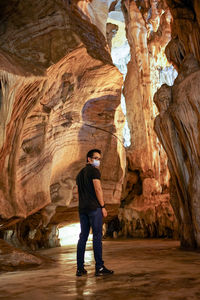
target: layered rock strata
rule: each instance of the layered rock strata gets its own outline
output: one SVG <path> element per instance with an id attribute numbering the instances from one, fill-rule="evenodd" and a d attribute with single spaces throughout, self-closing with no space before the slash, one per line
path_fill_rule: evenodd
<path id="1" fill-rule="evenodd" d="M 27 3 L 18 1 L 14 10 L 9 3 L 4 7 L 6 14 L 4 21 L 5 30 L 1 32 L 1 42 L 0 46 L 2 58 L 1 63 L 1 102 L 0 167 L 2 171 L 0 182 L 1 227 L 5 229 L 9 227 L 9 231 L 4 234 L 8 241 L 17 240 L 16 244 L 25 244 L 34 249 L 49 243 L 49 234 L 55 232 L 53 225 L 67 221 L 68 208 L 73 219 L 77 218 L 77 201 L 75 185 L 75 179 L 78 172 L 85 164 L 87 151 L 92 148 L 101 148 L 103 158 L 101 167 L 103 188 L 106 201 L 111 206 L 111 211 L 119 206 L 124 172 L 125 161 L 122 138 L 122 131 L 124 120 L 120 105 L 122 78 L 121 74 L 112 63 L 107 43 L 105 38 L 106 32 L 101 26 L 97 27 L 100 23 L 90 19 L 81 6 L 84 1 L 56 1 L 49 1 L 46 7 L 46 1 L 38 1 L 39 9 L 34 9 L 30 3 L 30 10 Z M 102 5 L 108 9 L 108 3 L 103 0 Z M 8 59 L 11 64 L 4 64 Z M 16 62 L 11 69 L 12 61 Z M 57 209 L 59 217 L 55 216 Z M 102 22 L 106 23 L 102 16 Z M 86 7 L 90 4 L 85 2 Z"/>

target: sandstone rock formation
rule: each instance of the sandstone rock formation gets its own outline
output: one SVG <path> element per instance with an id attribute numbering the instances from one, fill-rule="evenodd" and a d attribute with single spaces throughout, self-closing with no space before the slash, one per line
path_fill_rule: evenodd
<path id="1" fill-rule="evenodd" d="M 199 99 L 200 69 L 199 65 L 200 59 L 200 28 L 199 17 L 200 5 L 199 1 L 191 1 L 190 3 L 185 1 L 171 1 L 167 1 L 173 16 L 172 33 L 172 39 L 166 49 L 166 54 L 168 58 L 175 66 L 179 73 L 173 87 L 164 85 L 156 92 L 154 100 L 160 113 L 155 122 L 155 129 L 159 138 L 163 145 L 168 156 L 168 165 L 172 179 L 171 194 L 171 202 L 180 225 L 181 243 L 182 246 L 192 248 L 200 247 L 200 212 L 199 208 L 200 186 L 199 178 L 200 172 L 199 147 L 199 133 L 200 129 L 199 125 L 200 115 Z"/>
<path id="2" fill-rule="evenodd" d="M 121 1 L 125 20 L 127 37 L 131 51 L 131 60 L 128 65 L 128 71 L 123 90 L 127 107 L 127 118 L 131 134 L 131 146 L 124 151 L 122 132 L 125 120 L 121 110 L 120 102 L 123 77 L 113 64 L 110 53 L 112 45 L 111 39 L 119 27 L 107 21 L 109 11 L 114 9 L 118 1 L 94 0 L 35 1 L 9 0 L 0 2 L 0 81 L 0 207 L 0 238 L 4 238 L 16 245 L 34 249 L 58 245 L 57 225 L 77 221 L 77 201 L 75 185 L 76 174 L 85 165 L 85 154 L 91 148 L 101 148 L 103 156 L 101 169 L 104 195 L 111 218 L 117 215 L 117 209 L 120 205 L 118 224 L 122 235 L 136 237 L 177 236 L 177 223 L 172 208 L 173 207 L 181 229 L 182 246 L 199 246 L 199 185 L 198 181 L 199 167 L 199 120 L 198 93 L 200 49 L 199 18 L 200 9 L 198 0 L 191 1 L 179 0 L 134 1 L 126 0 Z M 174 71 L 171 64 L 177 69 L 179 75 L 173 87 L 164 85 L 154 98 L 160 114 L 155 123 L 156 131 L 169 159 L 169 167 L 173 183 L 171 187 L 171 208 L 169 201 L 169 175 L 166 155 L 154 132 L 154 119 L 158 111 L 153 102 L 153 95 L 164 80 L 169 84 L 173 82 Z"/>
<path id="3" fill-rule="evenodd" d="M 131 51 L 131 59 L 128 65 L 128 72 L 126 77 L 123 91 L 126 100 L 127 112 L 127 118 L 131 134 L 131 145 L 127 150 L 127 170 L 123 188 L 122 199 L 122 204 L 120 209 L 119 218 L 123 224 L 122 229 L 127 235 L 136 237 L 153 236 L 177 236 L 177 222 L 169 202 L 169 174 L 166 162 L 167 162 L 166 155 L 156 136 L 153 127 L 154 121 L 157 111 L 153 101 L 153 94 L 160 85 L 160 72 L 170 66 L 164 54 L 165 48 L 171 37 L 171 30 L 170 28 L 171 16 L 170 12 L 164 1 L 132 1 L 124 0 L 122 4 L 126 25 L 126 31 Z"/>
<path id="4" fill-rule="evenodd" d="M 23 245 L 23 241 L 32 248 L 37 247 L 45 234 L 43 228 L 50 223 L 57 224 L 69 220 L 66 209 L 67 206 L 74 219 L 77 214 L 77 205 L 75 187 L 75 178 L 78 172 L 85 164 L 85 155 L 89 149 L 96 147 L 102 149 L 103 159 L 101 168 L 103 181 L 102 181 L 106 202 L 115 208 L 115 215 L 119 206 L 125 165 L 124 152 L 122 141 L 122 130 L 124 119 L 120 106 L 122 76 L 112 62 L 105 37 L 106 33 L 99 24 L 99 20 L 94 19 L 95 15 L 90 19 L 81 6 L 81 1 L 77 2 L 49 1 L 47 7 L 44 1 L 38 1 L 38 6 L 35 10 L 30 2 L 18 1 L 14 9 L 10 3 L 3 3 L 6 14 L 4 21 L 5 30 L 1 34 L 1 99 L 0 169 L 2 170 L 0 180 L 1 226 L 5 228 L 12 225 L 9 230 L 14 230 L 9 240 L 18 239 Z M 107 6 L 107 12 L 110 4 L 103 0 L 103 7 Z M 10 63 L 15 62 L 12 67 L 8 64 L 4 64 L 8 59 Z M 11 221 L 18 222 L 21 217 L 21 221 L 15 226 Z M 56 217 L 56 210 L 58 206 L 59 218 Z M 38 242 L 34 245 L 33 236 Z M 45 232 L 51 229 L 52 224 Z M 102 17 L 102 22 L 106 22 Z"/>
<path id="5" fill-rule="evenodd" d="M 155 95 L 155 100 L 161 114 L 155 119 L 155 129 L 168 155 L 168 165 L 172 179 L 175 188 L 174 192 L 176 195 L 171 197 L 171 202 L 180 224 L 181 240 L 182 246 L 191 247 L 199 247 L 200 243 L 199 236 L 200 236 L 199 209 L 199 189 L 200 185 L 199 178 L 200 173 L 199 156 L 199 94 L 200 68 L 196 59 L 191 55 L 185 57 L 181 65 L 178 76 L 173 87 L 163 85 Z"/>
<path id="6" fill-rule="evenodd" d="M 165 47 L 170 39 L 170 16 L 169 9 L 165 7 L 159 7 L 156 11 L 155 4 L 149 5 L 142 11 L 142 0 L 137 3 L 133 1 L 123 1 L 123 10 L 125 15 L 127 35 L 131 49 L 131 60 L 128 65 L 128 73 L 125 82 L 124 94 L 126 99 L 127 111 L 127 116 L 132 136 L 131 146 L 128 150 L 128 156 L 131 169 L 140 169 L 145 173 L 150 173 L 163 185 L 167 183 L 168 179 L 160 174 L 162 159 L 160 159 L 159 154 L 162 150 L 157 142 L 156 136 L 153 130 L 153 118 L 156 114 L 156 110 L 153 101 L 153 95 L 156 88 L 160 86 L 159 81 L 159 68 L 169 65 L 164 55 Z M 151 16 L 147 18 L 146 14 L 149 10 L 153 10 Z M 165 9 L 164 13 L 160 12 Z M 151 24 L 154 24 L 153 29 Z"/>
<path id="7" fill-rule="evenodd" d="M 189 2 L 182 0 L 178 1 L 166 0 L 167 3 L 170 9 L 170 11 L 173 17 L 172 32 L 172 38 L 166 49 L 166 53 L 168 60 L 172 62 L 178 69 L 185 55 L 192 53 L 196 57 L 199 62 L 200 60 L 200 34 L 199 36 L 200 18 L 199 20 L 200 5 L 198 0 L 194 0 Z"/>
<path id="8" fill-rule="evenodd" d="M 13 247 L 2 240 L 0 240 L 0 271 L 11 271 L 17 268 L 19 268 L 18 269 L 31 267 L 32 268 L 35 266 L 39 266 L 45 262 L 45 259 L 38 256 L 38 257 L 29 253 L 23 251 L 19 249 Z M 48 259 L 46 259 L 46 261 L 51 261 Z"/>

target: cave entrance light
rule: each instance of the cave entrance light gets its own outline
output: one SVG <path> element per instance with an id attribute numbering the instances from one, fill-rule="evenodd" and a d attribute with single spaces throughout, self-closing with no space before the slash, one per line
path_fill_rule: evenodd
<path id="1" fill-rule="evenodd" d="M 60 241 L 60 245 L 62 246 L 71 245 L 76 245 L 78 241 L 80 232 L 80 223 L 76 223 L 72 224 L 62 227 L 58 229 L 59 232 L 58 237 Z M 92 238 L 92 234 L 89 234 L 88 240 L 88 244 L 91 244 Z"/>

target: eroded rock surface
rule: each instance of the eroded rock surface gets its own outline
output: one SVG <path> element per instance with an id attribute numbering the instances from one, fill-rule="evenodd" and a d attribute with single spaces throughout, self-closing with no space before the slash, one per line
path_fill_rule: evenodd
<path id="1" fill-rule="evenodd" d="M 131 135 L 131 144 L 126 151 L 127 155 L 127 169 L 126 176 L 123 187 L 122 200 L 119 217 L 123 232 L 131 236 L 171 236 L 173 231 L 177 236 L 177 223 L 173 211 L 169 202 L 169 173 L 167 167 L 167 159 L 162 147 L 157 138 L 153 128 L 154 120 L 157 110 L 153 101 L 153 95 L 156 90 L 161 84 L 161 74 L 165 71 L 166 76 L 165 80 L 171 83 L 170 72 L 166 73 L 166 69 L 171 67 L 164 54 L 165 48 L 171 37 L 171 32 L 170 23 L 172 19 L 169 9 L 164 1 L 122 1 L 122 8 L 125 18 L 127 38 L 130 46 L 131 59 L 127 66 L 128 72 L 126 77 L 123 91 L 126 101 L 127 115 L 127 119 Z"/>
<path id="2" fill-rule="evenodd" d="M 164 85 L 155 97 L 156 104 L 160 113 L 156 120 L 155 128 L 169 159 L 169 166 L 173 183 L 171 187 L 171 202 L 181 228 L 182 245 L 199 246 L 199 154 L 198 150 L 199 140 L 199 67 L 198 63 L 200 55 L 199 14 L 200 9 L 198 1 L 189 2 L 178 0 L 134 1 L 122 0 L 122 7 L 125 19 L 127 37 L 131 51 L 131 60 L 128 65 L 128 72 L 124 86 L 127 109 L 127 118 L 131 134 L 131 145 L 125 153 L 122 132 L 125 120 L 120 107 L 121 90 L 123 83 L 122 75 L 113 64 L 110 53 L 112 35 L 119 29 L 118 25 L 106 24 L 109 11 L 115 8 L 117 1 L 94 0 L 36 1 L 8 1 L 2 0 L 0 6 L 0 16 L 3 24 L 0 28 L 0 76 L 1 80 L 0 93 L 0 204 L 1 208 L 0 235 L 16 245 L 22 245 L 34 249 L 42 246 L 49 247 L 58 244 L 56 227 L 58 223 L 67 223 L 77 219 L 77 197 L 75 187 L 75 176 L 85 163 L 85 155 L 89 149 L 96 147 L 102 150 L 103 158 L 101 167 L 104 196 L 111 216 L 116 216 L 118 207 L 121 230 L 121 234 L 140 237 L 167 236 L 177 236 L 177 223 L 169 202 L 169 175 L 166 155 L 157 138 L 153 128 L 157 110 L 153 102 L 153 95 L 163 82 L 172 85 L 175 74 L 171 64 L 180 72 L 174 87 Z M 169 61 L 164 57 L 164 50 Z M 191 52 L 195 58 L 188 56 Z M 171 72 L 165 72 L 171 68 Z"/>
<path id="3" fill-rule="evenodd" d="M 172 38 L 166 49 L 166 54 L 169 61 L 172 61 L 176 68 L 179 68 L 180 65 L 185 56 L 191 53 L 195 56 L 199 62 L 200 60 L 200 33 L 199 35 L 200 27 L 200 21 L 199 16 L 200 8 L 200 4 L 198 0 L 188 2 L 183 0 L 178 1 L 166 0 L 167 3 L 170 9 L 171 13 L 173 17 L 172 30 Z"/>
<path id="4" fill-rule="evenodd" d="M 19 249 L 15 248 L 8 244 L 4 241 L 0 239 L 0 271 L 11 271 L 17 268 L 19 269 L 21 268 L 25 269 L 23 268 L 38 266 L 44 263 L 45 259 L 42 259 L 42 257 L 32 255 L 32 254 L 25 252 Z M 50 261 L 50 259 L 46 259 L 46 261 Z"/>
<path id="5" fill-rule="evenodd" d="M 107 14 L 111 1 L 96 1 L 91 3 L 87 1 L 63 1 L 59 0 L 55 2 L 54 0 L 46 1 L 38 1 L 33 2 L 29 0 L 25 2 L 21 0 L 19 1 L 8 1 L 2 0 L 0 6 L 0 16 L 2 24 L 0 34 L 1 38 L 0 47 L 0 68 L 15 74 L 23 74 L 27 75 L 34 74 L 44 74 L 47 68 L 61 59 L 66 55 L 78 47 L 81 43 L 85 43 L 91 55 L 100 58 L 105 61 L 111 62 L 110 56 L 106 50 L 107 44 L 103 35 L 105 33 Z M 101 17 L 96 13 L 102 10 Z M 104 24 L 104 28 L 102 28 L 101 24 Z"/>
<path id="6" fill-rule="evenodd" d="M 200 55 L 200 30 L 199 15 L 200 5 L 199 1 L 188 2 L 182 1 L 172 1 L 168 0 L 167 2 L 173 17 L 172 30 L 172 39 L 166 47 L 166 53 L 168 60 L 172 62 L 179 74 L 172 88 L 164 84 L 157 92 L 154 99 L 161 114 L 155 119 L 155 129 L 159 138 L 163 145 L 168 156 L 168 164 L 172 180 L 171 193 L 171 202 L 180 225 L 181 243 L 183 247 L 188 247 L 193 248 L 200 247 L 200 214 L 199 205 L 200 189 L 199 174 L 200 170 L 199 149 L 199 133 L 200 129 L 199 124 L 200 115 L 199 102 L 199 95 L 200 71 L 199 67 Z"/>
<path id="7" fill-rule="evenodd" d="M 110 4 L 104 1 L 98 5 L 106 7 L 100 23 L 99 15 L 95 23 L 93 14 L 92 22 L 83 12 L 79 2 L 61 1 L 49 1 L 46 7 L 44 1 L 40 1 L 39 9 L 27 8 L 23 1 L 18 1 L 15 10 L 5 3 L 5 9 L 8 13 L 5 23 L 5 29 L 1 34 L 2 42 L 0 46 L 2 50 L 1 93 L 0 170 L 1 168 L 0 187 L 1 227 L 12 226 L 11 230 L 17 231 L 11 234 L 23 244 L 23 241 L 32 248 L 37 248 L 48 230 L 50 235 L 51 224 L 44 233 L 43 229 L 52 221 L 54 225 L 66 221 L 67 217 L 63 216 L 59 219 L 55 214 L 58 207 L 58 214 L 62 211 L 63 215 L 67 214 L 66 207 L 71 211 L 78 206 L 75 188 L 75 179 L 78 172 L 86 163 L 86 153 L 92 148 L 98 148 L 102 150 L 103 159 L 101 167 L 103 188 L 106 202 L 115 208 L 116 213 L 119 205 L 125 165 L 122 131 L 124 120 L 120 105 L 120 101 L 122 82 L 122 76 L 112 62 L 105 37 L 106 33 L 99 24 L 106 21 L 106 13 Z M 4 68 L 4 63 L 8 56 L 18 63 L 11 68 L 9 64 Z M 8 219 L 19 222 L 15 227 Z M 23 9 L 21 20 L 17 18 Z M 59 53 L 53 51 L 55 45 Z M 46 243 L 50 240 L 47 233 Z M 64 40 L 69 37 L 69 43 Z"/>
<path id="8" fill-rule="evenodd" d="M 200 91 L 199 87 L 200 77 L 200 65 L 191 53 L 188 57 L 187 55 L 181 64 L 179 74 L 174 84 L 173 88 L 163 85 L 155 95 L 155 100 L 161 114 L 155 119 L 155 129 L 168 155 L 168 165 L 175 189 L 178 198 L 171 196 L 171 202 L 180 224 L 181 234 L 181 241 L 183 246 L 194 247 L 200 247 L 200 204 L 199 206 L 200 184 L 199 178 L 200 173 L 199 150 L 199 120 L 200 116 L 199 111 L 199 97 Z"/>

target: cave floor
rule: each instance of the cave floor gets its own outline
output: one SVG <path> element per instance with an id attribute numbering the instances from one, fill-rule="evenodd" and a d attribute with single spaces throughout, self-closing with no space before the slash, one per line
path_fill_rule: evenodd
<path id="1" fill-rule="evenodd" d="M 114 300 L 123 299 L 151 299 L 155 300 L 176 299 L 184 300 L 187 299 L 200 299 L 200 253 L 180 250 L 178 241 L 150 239 L 152 240 L 125 240 L 103 241 L 105 266 L 114 269 L 115 274 L 103 277 L 94 277 L 94 262 L 91 242 L 88 242 L 86 254 L 86 268 L 88 271 L 88 275 L 83 277 L 75 277 L 76 265 L 76 245 L 71 245 L 39 251 L 39 254 L 50 257 L 55 261 L 47 266 L 41 266 L 37 268 L 11 272 L 0 273 L 0 299 L 33 300 L 88 299 L 116 299 Z"/>

